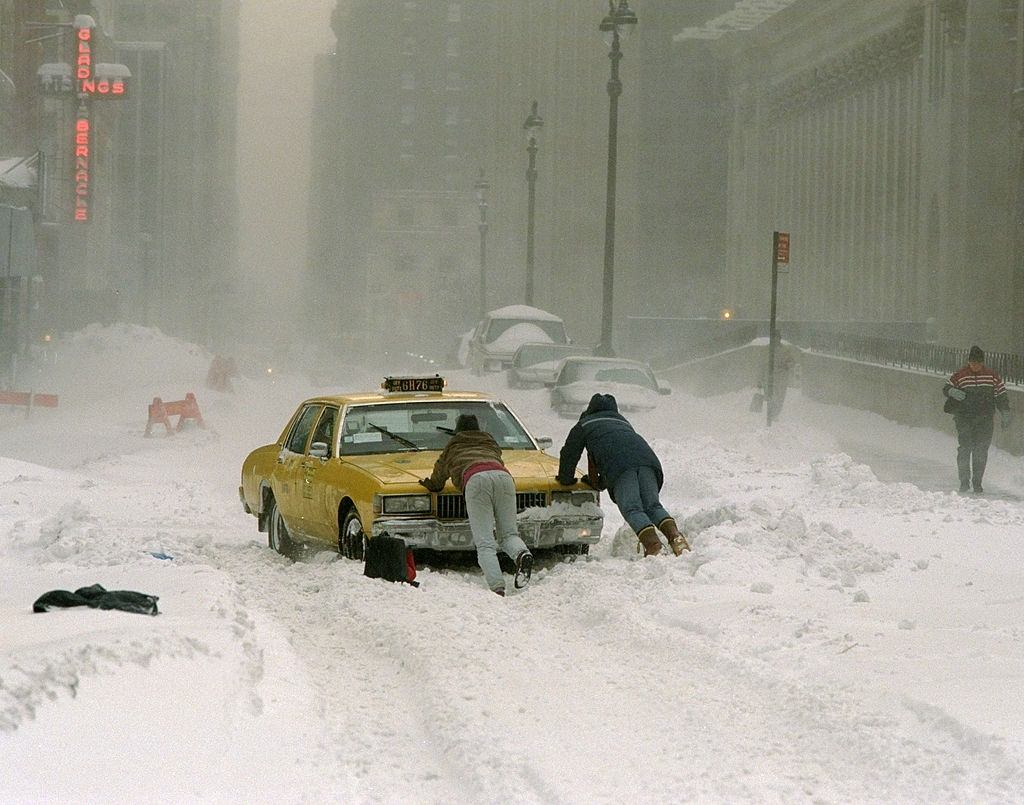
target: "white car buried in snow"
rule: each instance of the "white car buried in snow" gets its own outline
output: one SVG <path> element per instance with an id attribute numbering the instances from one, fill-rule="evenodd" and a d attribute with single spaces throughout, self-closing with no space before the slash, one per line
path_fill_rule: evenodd
<path id="1" fill-rule="evenodd" d="M 671 394 L 670 388 L 659 382 L 649 365 L 638 361 L 626 359 L 580 356 L 566 357 L 560 364 L 550 397 L 551 407 L 564 417 L 577 417 L 587 406 L 595 393 L 612 394 L 615 398 L 620 411 L 641 411 L 653 409 L 657 404 L 659 395 Z"/>
<path id="2" fill-rule="evenodd" d="M 469 342 L 466 366 L 478 374 L 506 370 L 511 364 L 513 356 L 519 346 L 525 343 L 543 343 L 566 344 L 570 343 L 563 320 L 551 313 L 525 305 L 514 305 L 493 310 L 487 313 L 474 330 Z"/>

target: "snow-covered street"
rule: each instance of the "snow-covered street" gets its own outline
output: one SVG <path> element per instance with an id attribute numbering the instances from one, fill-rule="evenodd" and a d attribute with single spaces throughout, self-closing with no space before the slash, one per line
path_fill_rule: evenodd
<path id="1" fill-rule="evenodd" d="M 605 500 L 605 533 L 589 557 L 570 563 L 543 556 L 528 589 L 503 599 L 489 594 L 476 568 L 419 568 L 419 589 L 367 579 L 360 565 L 325 551 L 292 563 L 270 550 L 237 499 L 239 467 L 248 450 L 274 440 L 299 400 L 321 390 L 301 375 L 237 379 L 234 393 L 213 393 L 202 386 L 211 355 L 152 330 L 123 325 L 90 328 L 63 341 L 54 363 L 31 378 L 36 390 L 60 394 L 58 409 L 0 415 L 0 801 L 556 803 L 635 802 L 1024 802 L 1024 628 L 1019 621 L 1024 594 L 1024 463 L 993 448 L 985 483 L 993 497 L 962 497 L 943 489 L 937 468 L 946 467 L 954 488 L 954 436 L 896 425 L 869 413 L 820 406 L 791 391 L 781 419 L 770 431 L 748 408 L 749 392 L 703 400 L 675 392 L 649 413 L 629 417 L 660 455 L 667 476 L 662 499 L 691 537 L 693 554 L 640 558 L 617 510 Z M 79 608 L 34 615 L 31 604 L 42 592 L 96 585 L 159 595 L 159 617 Z M 546 391 L 509 391 L 502 377 L 448 372 L 449 387 L 489 390 L 502 395 L 537 435 L 553 437 L 555 455 L 571 423 L 550 412 Z M 175 398 L 194 390 L 209 428 L 145 439 L 146 405 L 156 396 Z M 360 367 L 340 372 L 331 390 L 375 388 L 386 368 Z M 856 452 L 891 459 L 887 469 L 920 467 L 920 478 L 880 480 Z"/>

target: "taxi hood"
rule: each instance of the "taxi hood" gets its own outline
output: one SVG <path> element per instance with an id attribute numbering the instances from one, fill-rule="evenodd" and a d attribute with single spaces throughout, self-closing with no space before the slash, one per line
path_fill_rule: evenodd
<path id="1" fill-rule="evenodd" d="M 371 475 L 383 485 L 391 485 L 416 483 L 422 478 L 430 476 L 440 452 L 435 450 L 381 455 L 353 456 L 345 457 L 345 461 Z M 546 486 L 557 486 L 554 478 L 558 469 L 558 460 L 539 450 L 505 450 L 501 456 L 508 470 L 518 482 L 529 480 L 534 484 L 542 483 Z"/>

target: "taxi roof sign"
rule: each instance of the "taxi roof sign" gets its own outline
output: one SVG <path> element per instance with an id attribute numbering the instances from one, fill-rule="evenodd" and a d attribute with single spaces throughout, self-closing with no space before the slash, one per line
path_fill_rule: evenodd
<path id="1" fill-rule="evenodd" d="M 380 387 L 390 393 L 433 392 L 442 392 L 446 385 L 446 380 L 436 373 L 434 376 L 408 376 L 386 377 Z"/>

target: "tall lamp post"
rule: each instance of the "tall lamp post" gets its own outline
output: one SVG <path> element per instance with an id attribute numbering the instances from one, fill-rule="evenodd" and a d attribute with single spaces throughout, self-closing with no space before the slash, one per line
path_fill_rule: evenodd
<path id="1" fill-rule="evenodd" d="M 622 58 L 619 42 L 628 35 L 637 23 L 637 17 L 629 7 L 627 0 L 619 0 L 617 7 L 614 0 L 609 0 L 609 13 L 602 21 L 599 27 L 610 47 L 611 75 L 607 88 L 610 102 L 609 113 L 607 173 L 606 213 L 601 338 L 597 352 L 602 355 L 612 355 L 612 328 L 614 265 L 615 210 L 616 200 L 617 137 L 618 99 L 622 92 L 622 84 L 619 78 L 619 63 Z"/>
<path id="2" fill-rule="evenodd" d="M 529 157 L 528 167 L 526 173 L 528 188 L 527 233 L 526 252 L 526 280 L 525 303 L 532 306 L 534 302 L 534 231 L 535 209 L 535 187 L 537 175 L 536 166 L 537 143 L 539 134 L 544 122 L 538 113 L 538 103 L 535 99 L 532 104 L 532 110 L 523 125 L 527 138 L 527 150 Z"/>
<path id="3" fill-rule="evenodd" d="M 479 220 L 478 227 L 480 239 L 480 279 L 479 298 L 480 320 L 487 313 L 486 300 L 486 237 L 488 228 L 487 219 L 487 192 L 490 186 L 484 177 L 484 169 L 480 168 L 478 180 L 474 183 L 474 188 L 477 198 L 479 213 Z"/>

